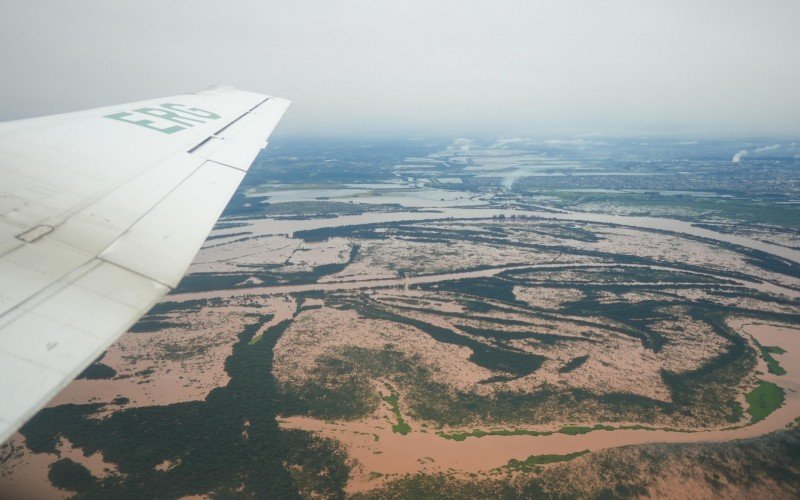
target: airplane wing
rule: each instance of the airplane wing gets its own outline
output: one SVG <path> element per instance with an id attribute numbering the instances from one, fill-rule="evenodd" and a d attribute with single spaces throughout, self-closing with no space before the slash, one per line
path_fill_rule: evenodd
<path id="1" fill-rule="evenodd" d="M 289 101 L 255 93 L 226 89 L 215 90 L 0 124 L 0 443 L 9 437 L 168 292 L 176 286 L 260 150 L 289 105 Z"/>

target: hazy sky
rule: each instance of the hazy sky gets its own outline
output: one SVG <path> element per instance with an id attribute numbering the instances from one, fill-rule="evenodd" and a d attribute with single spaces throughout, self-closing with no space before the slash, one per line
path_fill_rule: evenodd
<path id="1" fill-rule="evenodd" d="M 800 136 L 800 1 L 678 1 L 674 0 L 590 1 L 355 1 L 57 0 L 51 1 L 1 0 L 0 9 L 0 59 L 2 63 L 0 119 L 14 119 L 199 90 L 216 83 L 291 98 L 294 103 L 280 129 L 289 134 L 423 134 L 663 133 L 690 136 Z"/>

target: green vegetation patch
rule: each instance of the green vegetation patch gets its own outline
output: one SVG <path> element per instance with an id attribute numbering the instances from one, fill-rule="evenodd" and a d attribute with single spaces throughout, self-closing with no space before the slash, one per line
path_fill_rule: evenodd
<path id="1" fill-rule="evenodd" d="M 559 373 L 567 373 L 572 371 L 576 369 L 585 363 L 589 358 L 588 354 L 583 356 L 580 356 L 572 359 L 559 369 Z"/>
<path id="2" fill-rule="evenodd" d="M 781 366 L 778 361 L 771 356 L 768 351 L 762 348 L 761 351 L 764 358 L 767 364 L 768 368 L 768 372 L 772 374 L 781 376 L 787 373 L 785 369 Z"/>
<path id="3" fill-rule="evenodd" d="M 488 277 L 484 278 L 476 278 L 462 279 L 444 282 L 438 284 L 438 288 L 442 290 L 497 301 L 515 304 L 518 303 L 513 291 L 514 283 L 502 279 L 498 277 Z"/>
<path id="4" fill-rule="evenodd" d="M 533 470 L 535 466 L 568 461 L 572 460 L 589 452 L 589 449 L 581 451 L 575 452 L 563 455 L 555 454 L 533 455 L 522 461 L 514 459 L 511 459 L 505 467 L 514 470 L 526 471 L 527 472 Z"/>
<path id="5" fill-rule="evenodd" d="M 784 354 L 786 351 L 778 346 L 763 346 L 754 339 L 755 342 L 763 358 L 767 365 L 769 373 L 781 376 L 787 373 L 785 369 L 780 364 L 771 354 Z"/>
<path id="6" fill-rule="evenodd" d="M 755 388 L 745 395 L 745 399 L 748 404 L 747 412 L 751 415 L 751 423 L 755 423 L 761 421 L 774 411 L 782 406 L 785 398 L 785 393 L 784 389 L 771 382 L 763 381 L 759 381 L 759 383 Z"/>
<path id="7" fill-rule="evenodd" d="M 113 379 L 118 372 L 109 366 L 102 363 L 98 360 L 86 368 L 76 379 L 87 379 L 91 380 L 106 379 Z"/>
<path id="8" fill-rule="evenodd" d="M 472 350 L 469 360 L 479 366 L 494 371 L 501 371 L 509 374 L 515 378 L 523 377 L 537 371 L 547 358 L 543 356 L 530 353 L 515 348 L 484 344 L 459 333 L 452 329 L 434 325 L 418 319 L 404 316 L 375 307 L 365 307 L 360 304 L 354 304 L 357 311 L 364 317 L 387 320 L 414 327 L 422 331 L 438 342 L 467 347 Z"/>
<path id="9" fill-rule="evenodd" d="M 48 478 L 54 487 L 77 492 L 83 492 L 88 490 L 93 484 L 95 480 L 88 469 L 82 465 L 67 458 L 63 458 L 52 463 L 49 470 Z"/>
<path id="10" fill-rule="evenodd" d="M 486 431 L 478 429 L 476 429 L 470 432 L 453 432 L 451 433 L 437 432 L 440 437 L 456 441 L 463 441 L 469 437 L 500 436 L 514 436 L 525 435 L 536 436 L 551 435 L 554 433 L 550 431 L 539 431 L 523 429 L 515 429 L 511 430 L 505 429 L 495 429 Z"/>
<path id="11" fill-rule="evenodd" d="M 406 436 L 412 430 L 409 424 L 404 419 L 401 413 L 399 405 L 399 396 L 397 392 L 395 392 L 393 388 L 389 387 L 390 395 L 388 396 L 383 396 L 382 399 L 390 405 L 390 409 L 397 419 L 397 423 L 392 426 L 392 431 Z"/>
<path id="12" fill-rule="evenodd" d="M 614 426 L 598 424 L 591 427 L 587 426 L 565 426 L 555 431 L 542 431 L 523 429 L 500 429 L 484 430 L 478 429 L 468 432 L 436 432 L 440 437 L 456 441 L 463 441 L 468 437 L 501 436 L 518 436 L 522 435 L 539 436 L 546 436 L 555 434 L 580 435 L 599 430 L 611 431 L 620 430 L 661 430 L 673 432 L 690 432 L 692 431 L 670 428 L 659 428 L 637 424 L 635 425 Z"/>
<path id="13" fill-rule="evenodd" d="M 172 328 L 188 328 L 192 326 L 187 323 L 181 323 L 170 321 L 169 316 L 161 315 L 147 315 L 129 328 L 129 332 L 134 333 L 149 333 L 163 331 L 161 330 Z"/>
<path id="14" fill-rule="evenodd" d="M 615 427 L 610 426 L 606 426 L 598 424 L 592 427 L 584 426 L 565 426 L 561 428 L 558 432 L 562 434 L 571 435 L 577 435 L 586 434 L 592 431 L 597 430 L 615 430 Z"/>
<path id="15" fill-rule="evenodd" d="M 770 353 L 775 354 L 782 354 L 786 353 L 786 350 L 778 346 L 762 346 L 762 350 L 763 349 Z"/>

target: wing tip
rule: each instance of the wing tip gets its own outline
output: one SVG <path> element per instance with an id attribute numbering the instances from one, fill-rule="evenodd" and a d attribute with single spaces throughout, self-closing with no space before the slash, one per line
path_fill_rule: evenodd
<path id="1" fill-rule="evenodd" d="M 234 86 L 230 85 L 215 84 L 209 86 L 204 90 L 196 93 L 209 93 L 232 92 L 238 92 L 255 93 L 253 92 L 239 89 Z M 257 93 L 269 99 L 283 102 L 287 108 L 292 102 L 291 100 L 267 94 Z"/>

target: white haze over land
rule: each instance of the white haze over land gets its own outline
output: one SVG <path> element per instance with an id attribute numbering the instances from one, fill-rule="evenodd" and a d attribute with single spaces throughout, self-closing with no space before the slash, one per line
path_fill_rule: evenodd
<path id="1" fill-rule="evenodd" d="M 400 1 L 139 0 L 127 2 L 103 0 L 0 1 L 0 59 L 2 63 L 0 121 L 200 90 L 218 83 L 290 98 L 295 103 L 280 128 L 281 133 L 301 135 L 504 135 L 549 134 L 560 137 L 593 132 L 607 135 L 660 134 L 687 137 L 776 137 L 791 140 L 800 135 L 800 2 L 792 0 L 740 1 L 472 1 L 468 0 Z"/>
<path id="2" fill-rule="evenodd" d="M 743 157 L 747 156 L 749 154 L 749 150 L 743 149 L 733 155 L 732 160 L 731 158 L 732 163 L 740 163 Z"/>

